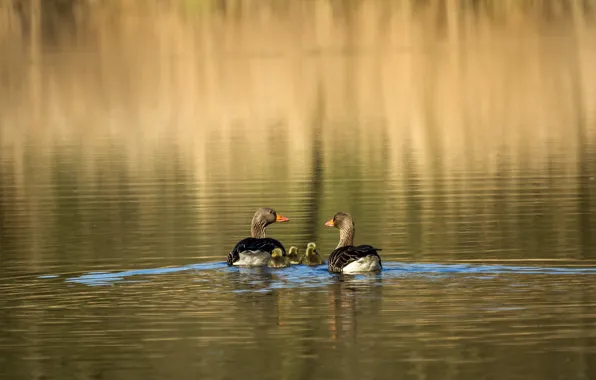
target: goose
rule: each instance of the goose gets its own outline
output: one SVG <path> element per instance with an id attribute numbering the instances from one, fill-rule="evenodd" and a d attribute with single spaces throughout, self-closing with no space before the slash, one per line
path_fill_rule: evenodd
<path id="1" fill-rule="evenodd" d="M 291 246 L 289 249 L 288 253 L 288 257 L 292 265 L 293 264 L 299 264 L 301 259 L 299 253 L 298 248 L 295 246 Z"/>
<path id="2" fill-rule="evenodd" d="M 271 253 L 271 257 L 268 263 L 268 267 L 273 268 L 283 268 L 287 267 L 291 265 L 290 260 L 288 256 L 284 255 L 282 249 L 280 248 L 274 248 Z"/>
<path id="3" fill-rule="evenodd" d="M 300 263 L 301 264 L 305 265 L 314 266 L 323 264 L 323 260 L 320 256 L 316 250 L 316 245 L 314 242 L 310 242 L 307 244 L 306 255 L 301 258 Z"/>
<path id="4" fill-rule="evenodd" d="M 352 218 L 350 214 L 343 212 L 338 212 L 332 219 L 325 223 L 325 226 L 339 228 L 340 236 L 339 243 L 335 250 L 331 253 L 328 259 L 328 271 L 336 273 L 351 273 L 381 271 L 382 267 L 381 259 L 378 253 L 381 249 L 366 245 L 354 246 L 353 243 L 355 231 L 355 226 Z"/>
<path id="5" fill-rule="evenodd" d="M 227 265 L 252 266 L 263 266 L 267 265 L 271 256 L 271 252 L 276 248 L 280 248 L 282 252 L 282 256 L 286 257 L 286 252 L 284 247 L 278 240 L 266 237 L 266 227 L 271 224 L 277 222 L 289 222 L 288 218 L 278 214 L 272 208 L 259 208 L 254 215 L 251 224 L 251 237 L 240 240 L 228 255 L 227 260 Z"/>

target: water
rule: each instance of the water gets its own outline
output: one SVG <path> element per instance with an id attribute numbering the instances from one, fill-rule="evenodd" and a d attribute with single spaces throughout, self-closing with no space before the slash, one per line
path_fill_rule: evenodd
<path id="1" fill-rule="evenodd" d="M 228 268 L 225 264 L 212 262 L 187 266 L 103 273 L 69 273 L 54 277 L 24 276 L 2 282 L 3 338 L 3 365 L 7 378 L 53 377 L 58 378 L 188 378 L 192 377 L 229 378 L 241 375 L 269 378 L 417 378 L 421 376 L 467 378 L 485 374 L 497 378 L 523 378 L 529 371 L 538 378 L 589 378 L 593 377 L 595 289 L 596 265 L 589 268 L 486 265 L 388 263 L 381 275 L 334 276 L 322 268 L 293 267 L 285 270 Z"/>
<path id="2" fill-rule="evenodd" d="M 527 6 L 457 6 L 456 2 L 396 3 L 289 2 L 285 5 L 202 2 L 125 2 L 110 6 L 97 2 L 52 7 L 50 2 L 14 2 L 0 7 L 0 171 L 0 379 L 166 379 L 170 378 L 407 379 L 590 379 L 596 377 L 596 176 L 595 41 L 593 9 L 548 2 Z M 228 268 L 223 261 L 235 242 L 248 235 L 251 216 L 261 206 L 273 207 L 291 222 L 268 227 L 268 233 L 289 247 L 314 241 L 325 258 L 338 242 L 338 231 L 322 226 L 337 210 L 351 212 L 357 225 L 356 242 L 382 247 L 383 273 L 347 276 L 329 274 L 324 267 Z"/>

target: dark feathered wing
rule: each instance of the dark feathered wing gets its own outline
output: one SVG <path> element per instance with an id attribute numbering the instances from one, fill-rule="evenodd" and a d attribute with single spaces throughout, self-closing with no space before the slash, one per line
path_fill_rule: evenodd
<path id="1" fill-rule="evenodd" d="M 280 242 L 275 239 L 269 238 L 245 238 L 237 243 L 233 250 L 228 254 L 227 261 L 228 265 L 232 265 L 235 261 L 239 260 L 239 253 L 246 251 L 263 251 L 271 253 L 275 248 L 279 248 L 282 250 L 283 256 L 286 256 L 286 251 L 284 247 Z"/>
<path id="2" fill-rule="evenodd" d="M 383 249 L 375 248 L 369 245 L 361 245 L 359 246 L 346 246 L 335 249 L 330 255 L 328 259 L 328 269 L 332 272 L 342 272 L 343 268 L 353 262 L 361 258 L 371 255 L 378 257 L 380 266 L 382 267 L 381 259 L 377 252 Z"/>

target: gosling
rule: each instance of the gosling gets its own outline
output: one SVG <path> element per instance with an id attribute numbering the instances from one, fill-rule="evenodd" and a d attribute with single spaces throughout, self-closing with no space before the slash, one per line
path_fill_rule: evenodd
<path id="1" fill-rule="evenodd" d="M 307 246 L 306 252 L 305 256 L 301 257 L 300 264 L 311 266 L 314 266 L 323 264 L 323 260 L 316 250 L 316 244 L 313 242 L 309 242 Z"/>
<path id="2" fill-rule="evenodd" d="M 278 248 L 274 248 L 271 254 L 271 257 L 268 263 L 268 267 L 273 268 L 284 268 L 290 266 L 290 261 L 288 257 L 283 255 L 282 249 Z"/>
<path id="3" fill-rule="evenodd" d="M 299 264 L 301 259 L 298 248 L 295 246 L 291 246 L 289 249 L 288 255 L 287 255 L 289 259 L 291 264 Z"/>

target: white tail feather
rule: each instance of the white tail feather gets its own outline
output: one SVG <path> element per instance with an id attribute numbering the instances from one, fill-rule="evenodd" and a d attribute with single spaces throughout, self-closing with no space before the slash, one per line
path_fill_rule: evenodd
<path id="1" fill-rule="evenodd" d="M 242 266 L 266 266 L 271 256 L 269 252 L 261 251 L 245 251 L 239 253 L 239 260 L 233 263 L 233 265 Z"/>
<path id="2" fill-rule="evenodd" d="M 370 255 L 369 256 L 363 257 L 345 266 L 342 271 L 344 273 L 352 273 L 365 272 L 380 271 L 381 267 L 378 256 Z"/>

